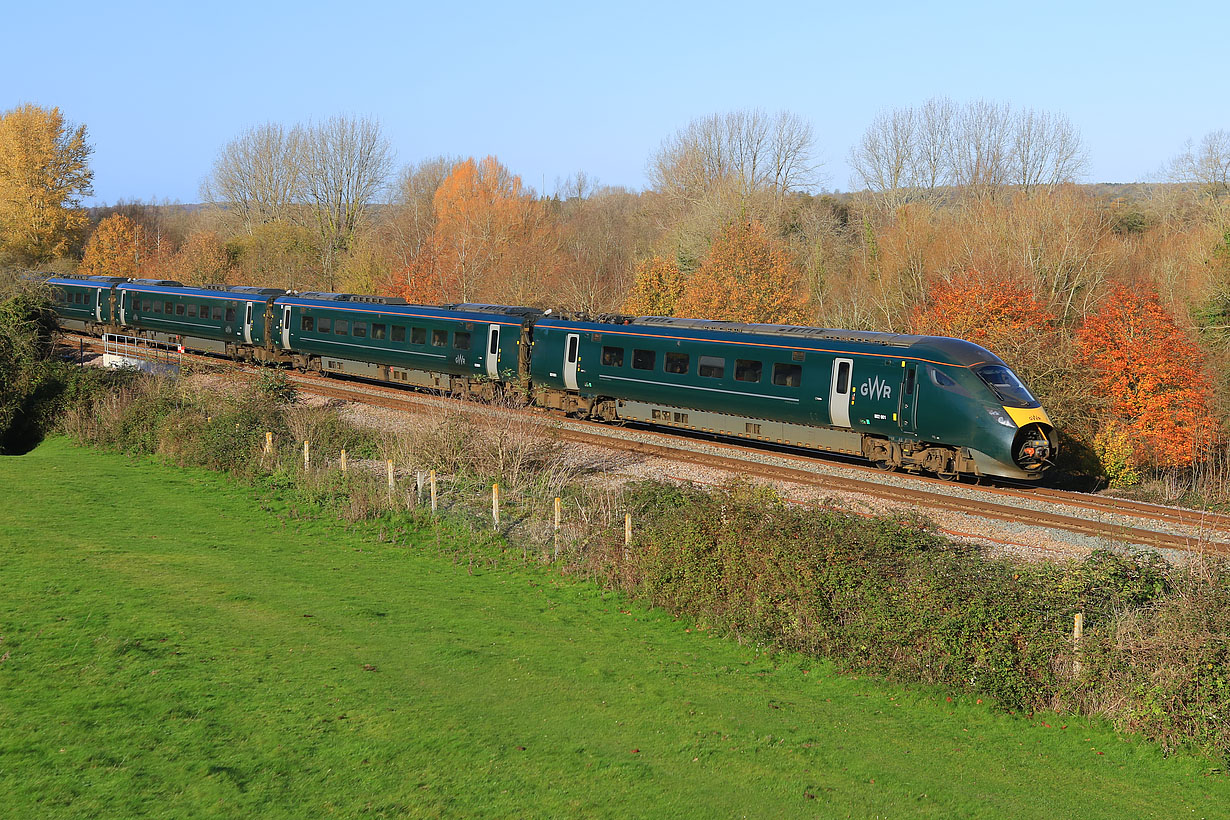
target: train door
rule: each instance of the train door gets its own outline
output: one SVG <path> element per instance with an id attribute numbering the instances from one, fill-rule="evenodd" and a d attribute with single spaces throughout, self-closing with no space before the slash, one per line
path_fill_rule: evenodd
<path id="1" fill-rule="evenodd" d="M 127 304 L 129 293 L 128 291 L 120 291 L 119 308 L 119 324 L 122 326 L 127 324 L 126 320 Z"/>
<path id="2" fill-rule="evenodd" d="M 497 324 L 490 324 L 489 327 L 485 361 L 487 375 L 493 378 L 499 378 L 498 364 L 500 326 Z"/>
<path id="3" fill-rule="evenodd" d="M 102 321 L 101 311 L 102 309 L 102 289 L 95 289 L 94 308 L 95 321 L 100 322 Z"/>
<path id="4" fill-rule="evenodd" d="M 565 342 L 564 377 L 564 382 L 567 389 L 578 390 L 577 379 L 577 367 L 579 351 L 579 334 L 568 334 Z"/>
<path id="5" fill-rule="evenodd" d="M 907 362 L 904 369 L 905 373 L 902 386 L 899 413 L 900 429 L 904 432 L 915 432 L 916 426 L 916 417 L 918 394 L 917 372 L 918 368 L 917 363 Z"/>
<path id="6" fill-rule="evenodd" d="M 281 328 L 282 345 L 283 349 L 289 350 L 291 346 L 290 340 L 291 320 L 291 306 L 287 305 L 283 309 Z"/>
<path id="7" fill-rule="evenodd" d="M 853 359 L 839 358 L 834 360 L 830 393 L 830 407 L 831 423 L 836 426 L 850 427 L 849 413 L 851 401 L 850 392 L 852 377 L 852 371 Z"/>
<path id="8" fill-rule="evenodd" d="M 253 314 L 254 304 L 247 301 L 244 314 L 244 327 L 243 334 L 245 343 L 250 345 L 253 343 L 252 334 Z"/>

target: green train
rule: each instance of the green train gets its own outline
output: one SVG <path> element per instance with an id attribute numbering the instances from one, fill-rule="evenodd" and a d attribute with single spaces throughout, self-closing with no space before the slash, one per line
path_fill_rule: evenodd
<path id="1" fill-rule="evenodd" d="M 662 317 L 560 315 L 527 307 L 471 304 L 421 306 L 397 298 L 237 287 L 187 288 L 172 281 L 49 277 L 64 325 L 91 333 L 126 333 L 229 357 L 487 398 L 507 394 L 579 417 L 697 431 L 864 457 L 878 466 L 954 479 L 964 475 L 1036 480 L 1046 472 L 1058 450 L 1057 432 L 1043 408 L 1005 362 L 977 344 L 952 338 Z"/>

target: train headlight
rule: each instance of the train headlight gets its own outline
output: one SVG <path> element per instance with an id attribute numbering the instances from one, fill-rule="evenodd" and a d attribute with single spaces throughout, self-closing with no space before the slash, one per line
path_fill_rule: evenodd
<path id="1" fill-rule="evenodd" d="M 987 413 L 1001 425 L 1010 428 L 1015 429 L 1017 425 L 1001 410 L 996 408 L 987 408 Z"/>

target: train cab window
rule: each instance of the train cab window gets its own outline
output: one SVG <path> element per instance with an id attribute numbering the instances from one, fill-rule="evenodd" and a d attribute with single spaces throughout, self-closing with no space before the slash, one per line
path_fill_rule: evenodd
<path id="1" fill-rule="evenodd" d="M 717 378 L 722 378 L 724 375 L 725 363 L 725 358 L 706 356 L 700 356 L 698 366 L 698 373 L 700 377 Z"/>
<path id="2" fill-rule="evenodd" d="M 431 341 L 432 346 L 443 347 L 447 345 L 447 331 L 435 329 L 436 330 L 432 330 Z"/>
<path id="3" fill-rule="evenodd" d="M 188 318 L 196 318 L 198 314 L 197 309 L 197 305 L 194 303 L 189 303 L 186 309 Z"/>
<path id="4" fill-rule="evenodd" d="M 417 345 L 426 345 L 426 329 L 419 327 L 411 327 L 411 343 Z"/>
<path id="5" fill-rule="evenodd" d="M 306 315 L 301 317 L 301 331 L 315 331 L 315 324 L 314 317 Z"/>
<path id="6" fill-rule="evenodd" d="M 391 340 L 394 342 L 405 342 L 406 338 L 406 328 L 403 326 L 395 325 L 391 327 Z"/>
<path id="7" fill-rule="evenodd" d="M 633 349 L 632 368 L 640 370 L 654 370 L 656 362 L 656 352 L 651 350 Z"/>
<path id="8" fill-rule="evenodd" d="M 375 340 L 382 340 L 386 338 L 386 324 L 374 323 L 371 329 L 371 338 Z"/>
<path id="9" fill-rule="evenodd" d="M 213 306 L 211 310 L 212 310 L 212 319 L 215 321 L 222 321 L 223 317 L 223 310 L 221 306 Z"/>
<path id="10" fill-rule="evenodd" d="M 469 350 L 471 345 L 471 333 L 462 331 L 458 331 L 454 333 L 453 348 L 461 350 Z"/>
<path id="11" fill-rule="evenodd" d="M 664 369 L 665 373 L 680 374 L 686 374 L 690 366 L 690 355 L 688 354 L 669 352 L 665 354 Z"/>
<path id="12" fill-rule="evenodd" d="M 316 321 L 316 329 L 318 333 L 327 334 L 331 332 L 332 328 L 332 322 L 330 318 L 326 317 L 318 317 Z"/>
<path id="13" fill-rule="evenodd" d="M 169 301 L 166 301 L 163 303 L 164 307 L 164 311 L 166 315 L 173 315 L 174 309 L 173 303 Z"/>
<path id="14" fill-rule="evenodd" d="M 736 359 L 734 380 L 745 382 L 758 383 L 761 379 L 763 365 L 761 361 L 757 360 L 748 360 Z"/>
<path id="15" fill-rule="evenodd" d="M 602 366 L 617 367 L 622 367 L 624 360 L 624 349 L 620 347 L 605 346 L 602 348 L 601 361 Z"/>
<path id="16" fill-rule="evenodd" d="M 236 318 L 236 308 L 232 305 L 228 305 L 225 310 L 225 322 L 234 322 Z"/>
<path id="17" fill-rule="evenodd" d="M 801 385 L 801 366 L 796 364 L 789 364 L 775 363 L 773 367 L 772 382 L 776 386 L 797 387 Z"/>
<path id="18" fill-rule="evenodd" d="M 349 328 L 348 321 L 338 320 L 333 323 L 334 329 L 334 335 L 348 335 L 348 330 Z"/>
<path id="19" fill-rule="evenodd" d="M 355 322 L 352 331 L 352 335 L 358 338 L 366 338 L 368 334 L 368 328 L 367 323 Z"/>

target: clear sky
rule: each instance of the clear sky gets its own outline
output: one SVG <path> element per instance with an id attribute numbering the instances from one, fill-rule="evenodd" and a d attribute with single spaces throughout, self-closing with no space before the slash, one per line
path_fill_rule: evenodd
<path id="1" fill-rule="evenodd" d="M 535 189 L 552 191 L 556 180 L 582 169 L 601 183 L 643 189 L 648 158 L 665 138 L 697 116 L 743 108 L 792 111 L 813 123 L 830 190 L 851 188 L 847 153 L 877 112 L 946 95 L 958 102 L 981 98 L 1065 114 L 1080 130 L 1091 154 L 1089 181 L 1131 182 L 1149 178 L 1190 139 L 1230 125 L 1230 1 L 1218 2 L 978 2 L 604 2 L 531 3 L 260 2 L 47 2 L 10 0 L 0 5 L 0 111 L 26 101 L 60 108 L 70 120 L 87 124 L 94 147 L 95 204 L 127 199 L 193 202 L 221 146 L 249 127 L 273 120 L 288 125 L 341 113 L 378 117 L 401 166 L 438 155 L 494 155 Z"/>

